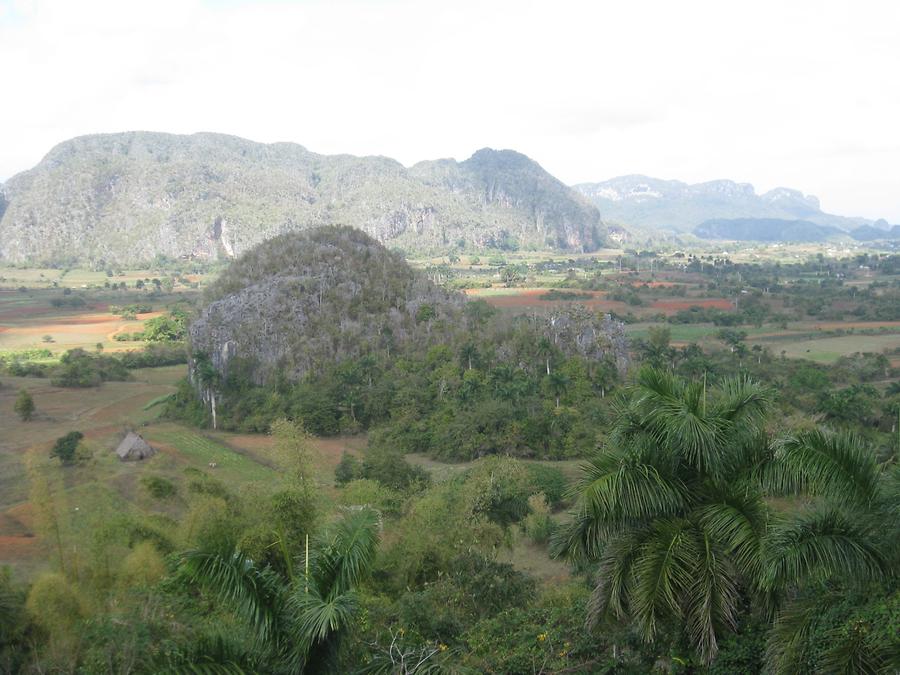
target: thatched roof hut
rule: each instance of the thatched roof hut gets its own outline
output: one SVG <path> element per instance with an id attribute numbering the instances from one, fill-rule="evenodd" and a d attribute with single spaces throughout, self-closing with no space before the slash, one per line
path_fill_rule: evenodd
<path id="1" fill-rule="evenodd" d="M 153 448 L 138 434 L 133 432 L 129 432 L 117 447 L 116 452 L 120 460 L 124 461 L 137 460 L 141 460 L 154 455 L 157 451 Z"/>

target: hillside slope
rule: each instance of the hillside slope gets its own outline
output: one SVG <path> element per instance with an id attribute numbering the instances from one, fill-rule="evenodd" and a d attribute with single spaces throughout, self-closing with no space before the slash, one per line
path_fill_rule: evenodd
<path id="1" fill-rule="evenodd" d="M 525 156 L 511 151 L 480 150 L 468 161 L 443 160 L 422 163 L 410 169 L 387 157 L 321 156 L 293 143 L 261 144 L 230 136 L 202 133 L 188 136 L 141 132 L 79 137 L 56 146 L 37 166 L 8 180 L 4 187 L 9 204 L 0 221 L 0 262 L 88 262 L 96 264 L 149 261 L 159 254 L 171 257 L 232 257 L 279 233 L 340 223 L 361 228 L 381 242 L 413 251 L 444 251 L 452 247 L 556 247 L 568 250 L 593 250 L 604 242 L 604 232 L 598 209 Z"/>

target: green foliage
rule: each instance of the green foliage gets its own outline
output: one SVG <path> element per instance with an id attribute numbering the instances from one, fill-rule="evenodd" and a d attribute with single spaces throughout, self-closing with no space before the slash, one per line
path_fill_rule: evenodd
<path id="1" fill-rule="evenodd" d="M 525 466 L 530 478 L 530 489 L 533 495 L 539 493 L 543 495 L 551 508 L 557 508 L 563 505 L 569 488 L 569 482 L 561 470 L 553 466 L 549 466 L 545 464 L 530 463 Z"/>
<path id="2" fill-rule="evenodd" d="M 343 485 L 360 477 L 362 469 L 360 460 L 354 455 L 344 450 L 341 460 L 335 468 L 335 483 L 338 485 Z"/>
<path id="3" fill-rule="evenodd" d="M 386 448 L 382 446 L 370 444 L 364 456 L 359 475 L 362 478 L 373 480 L 388 488 L 399 491 L 403 491 L 428 485 L 430 477 L 427 471 L 408 462 L 401 453 Z"/>
<path id="4" fill-rule="evenodd" d="M 45 573 L 38 578 L 31 587 L 27 597 L 26 608 L 35 623 L 48 634 L 56 638 L 72 636 L 78 623 L 87 616 L 88 611 L 86 602 L 77 588 L 62 575 L 55 573 Z"/>
<path id="5" fill-rule="evenodd" d="M 84 437 L 83 433 L 76 431 L 72 431 L 61 437 L 56 440 L 51 451 L 51 456 L 58 457 L 63 464 L 71 464 L 75 459 L 76 451 L 80 442 Z"/>
<path id="6" fill-rule="evenodd" d="M 800 644 L 813 613 L 789 599 L 801 589 L 830 580 L 849 580 L 864 586 L 884 580 L 887 570 L 883 526 L 885 514 L 896 509 L 897 492 L 865 446 L 852 434 L 811 430 L 770 444 L 762 432 L 770 402 L 767 391 L 744 380 L 726 380 L 712 390 L 658 371 L 644 369 L 629 397 L 620 404 L 618 421 L 605 448 L 586 465 L 577 509 L 560 546 L 573 560 L 599 561 L 600 579 L 592 601 L 592 616 L 598 621 L 624 614 L 648 641 L 665 634 L 682 635 L 707 662 L 718 653 L 720 636 L 736 628 L 741 597 L 751 597 L 771 610 L 779 605 L 779 618 L 769 644 L 769 660 L 779 672 L 794 672 Z M 805 495 L 813 505 L 774 517 L 763 497 L 766 491 L 776 495 Z"/>
<path id="7" fill-rule="evenodd" d="M 533 495 L 528 498 L 528 504 L 529 512 L 523 522 L 523 528 L 527 536 L 535 543 L 540 544 L 544 544 L 548 542 L 554 530 L 554 524 L 550 514 L 550 508 L 543 493 L 539 493 Z"/>
<path id="8" fill-rule="evenodd" d="M 155 475 L 149 475 L 141 477 L 141 482 L 144 487 L 151 496 L 156 499 L 166 499 L 174 496 L 177 492 L 177 487 L 173 482 L 161 476 Z"/>
<path id="9" fill-rule="evenodd" d="M 19 416 L 22 421 L 30 421 L 33 417 L 36 407 L 32 396 L 27 390 L 21 389 L 17 395 L 14 405 L 14 412 Z"/>
<path id="10" fill-rule="evenodd" d="M 120 360 L 113 357 L 99 354 L 92 354 L 80 348 L 67 351 L 60 359 L 60 364 L 52 373 L 52 382 L 55 386 L 68 387 L 88 387 L 97 386 L 106 381 L 125 381 L 132 377 L 125 366 Z"/>
<path id="11" fill-rule="evenodd" d="M 368 479 L 357 479 L 344 484 L 337 497 L 338 503 L 347 506 L 368 506 L 384 514 L 393 516 L 399 514 L 404 500 L 402 493 L 387 487 L 376 481 Z"/>
<path id="12" fill-rule="evenodd" d="M 177 309 L 173 309 L 168 316 L 164 315 L 147 320 L 144 325 L 144 329 L 142 335 L 144 340 L 151 342 L 178 342 L 183 341 L 186 337 L 186 327 L 187 315 L 183 310 Z"/>

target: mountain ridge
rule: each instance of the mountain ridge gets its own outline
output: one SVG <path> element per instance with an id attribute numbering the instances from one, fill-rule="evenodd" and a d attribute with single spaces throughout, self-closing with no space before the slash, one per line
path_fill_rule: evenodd
<path id="1" fill-rule="evenodd" d="M 421 162 L 408 168 L 384 156 L 320 155 L 294 143 L 261 144 L 234 136 L 204 132 L 184 136 L 150 131 L 80 136 L 58 144 L 33 168 L 12 177 L 1 187 L 8 203 L 0 221 L 0 260 L 8 262 L 87 262 L 97 265 L 153 260 L 159 254 L 171 257 L 230 258 L 277 234 L 324 225 L 348 225 L 359 227 L 383 243 L 413 251 L 442 252 L 452 248 L 556 248 L 568 251 L 593 251 L 606 241 L 606 230 L 597 208 L 520 152 L 484 148 L 462 162 L 448 159 Z"/>
<path id="2" fill-rule="evenodd" d="M 791 188 L 778 187 L 758 195 L 753 185 L 724 179 L 692 184 L 681 181 L 660 179 L 638 174 L 614 177 L 602 182 L 577 184 L 572 186 L 593 202 L 606 220 L 643 227 L 680 232 L 692 232 L 705 221 L 725 219 L 777 219 L 789 221 L 803 220 L 827 227 L 833 227 L 848 232 L 865 225 L 872 225 L 876 222 L 863 218 L 834 215 L 822 211 L 818 198 Z"/>

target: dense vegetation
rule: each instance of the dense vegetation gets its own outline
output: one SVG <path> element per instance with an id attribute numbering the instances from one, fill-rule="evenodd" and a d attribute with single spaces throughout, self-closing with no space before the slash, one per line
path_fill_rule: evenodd
<path id="1" fill-rule="evenodd" d="M 244 460 L 239 481 L 209 465 L 160 473 L 153 459 L 128 477 L 134 500 L 124 509 L 118 482 L 94 490 L 64 489 L 97 468 L 92 435 L 73 432 L 32 449 L 28 457 L 30 503 L 50 567 L 25 583 L 0 572 L 0 669 L 30 672 L 264 672 L 895 673 L 900 667 L 896 636 L 900 628 L 898 423 L 900 396 L 895 352 L 848 353 L 825 365 L 780 354 L 777 341 L 752 340 L 758 321 L 776 327 L 783 311 L 800 318 L 895 310 L 897 257 L 808 261 L 797 266 L 745 265 L 714 257 L 676 256 L 654 261 L 676 280 L 690 277 L 692 286 L 642 283 L 623 274 L 569 274 L 559 262 L 492 270 L 502 283 L 526 284 L 537 266 L 563 276 L 547 306 L 512 314 L 426 284 L 444 271 L 414 272 L 363 236 L 339 229 L 291 249 L 291 236 L 264 256 L 250 253 L 207 291 L 207 307 L 252 289 L 276 301 L 257 332 L 206 325 L 215 350 L 191 350 L 192 379 L 143 408 L 165 403 L 168 415 L 204 428 L 216 421 L 219 429 L 272 434 L 272 447 L 259 465 L 218 445 L 221 454 Z M 636 326 L 638 337 L 626 345 L 621 323 L 580 306 L 602 287 L 641 313 L 657 298 L 736 297 L 737 308 L 672 311 L 670 321 Z M 310 350 L 306 362 L 287 351 L 268 367 L 243 346 L 263 344 L 288 326 L 290 348 Z M 361 432 L 337 465 L 317 455 L 308 432 L 325 436 Z M 115 360 L 163 359 L 181 346 L 163 342 Z M 271 279 L 303 284 L 305 295 L 266 295 Z M 181 426 L 198 445 L 233 436 Z M 701 344 L 671 339 L 686 323 L 704 337 Z M 336 256 L 356 270 L 359 284 L 336 268 Z M 68 359 L 75 362 L 114 357 L 84 352 Z M 823 335 L 851 334 L 850 326 L 818 331 Z M 644 251 L 630 259 L 645 264 L 653 258 Z"/>
<path id="2" fill-rule="evenodd" d="M 323 229 L 308 234 L 283 237 L 263 245 L 238 261 L 208 292 L 208 304 L 191 328 L 194 367 L 193 386 L 185 384 L 169 410 L 196 423 L 214 422 L 220 428 L 264 432 L 275 418 L 286 416 L 301 421 L 308 430 L 321 436 L 377 428 L 372 440 L 401 452 L 424 452 L 443 459 L 463 460 L 499 453 L 525 457 L 556 458 L 581 456 L 595 445 L 605 394 L 619 379 L 628 361 L 621 324 L 572 306 L 548 316 L 505 319 L 484 303 L 461 304 L 463 299 L 442 291 L 359 231 Z"/>

